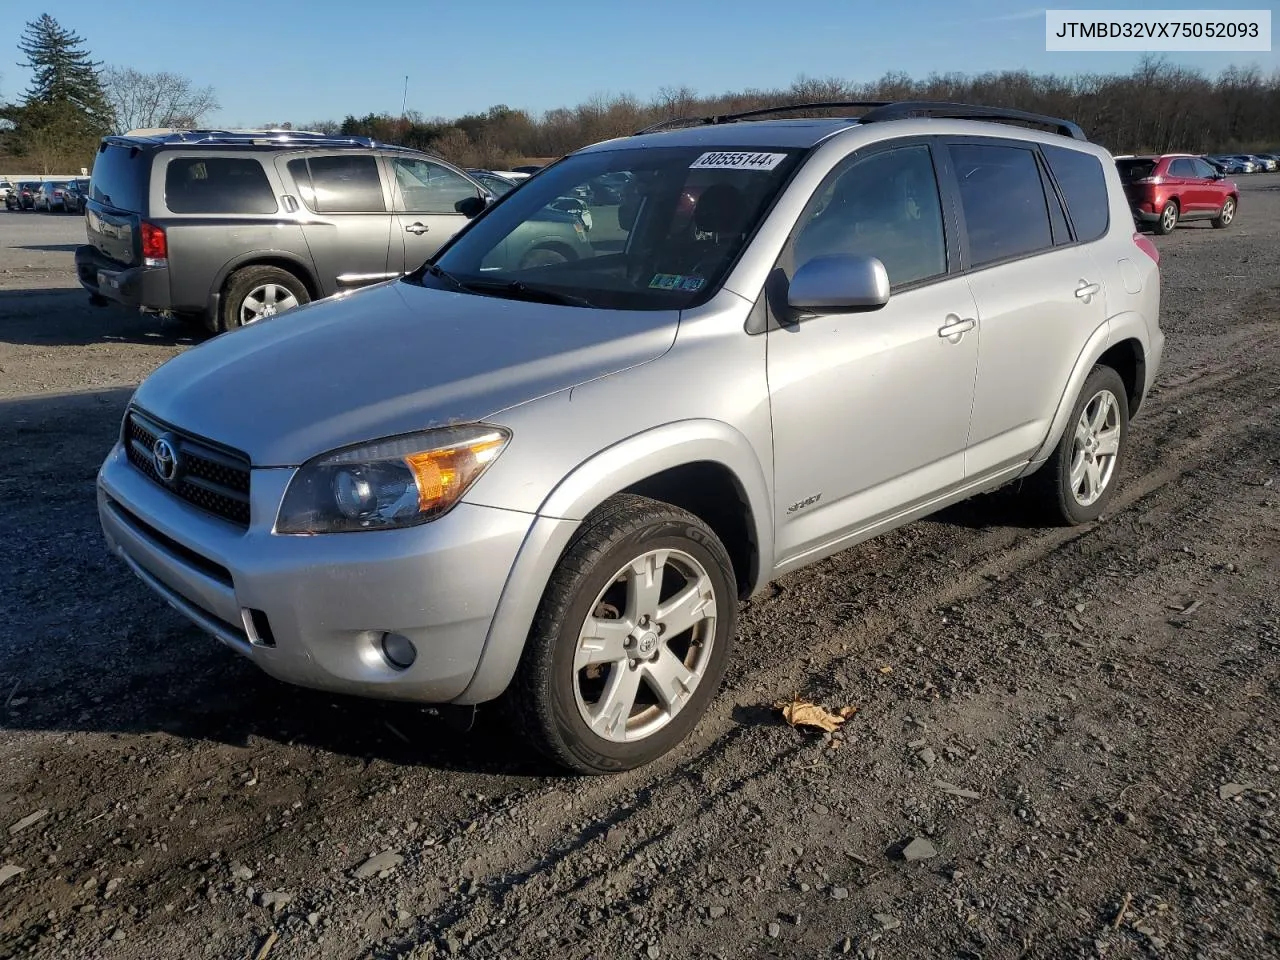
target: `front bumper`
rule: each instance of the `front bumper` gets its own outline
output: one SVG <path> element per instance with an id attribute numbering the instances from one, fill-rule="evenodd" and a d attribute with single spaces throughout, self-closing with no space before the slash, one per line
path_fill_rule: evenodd
<path id="1" fill-rule="evenodd" d="M 105 298 L 127 308 L 149 310 L 163 310 L 172 308 L 168 267 L 126 267 L 106 257 L 94 246 L 86 244 L 77 247 L 74 258 L 77 278 L 83 288 L 93 295 Z"/>
<path id="2" fill-rule="evenodd" d="M 276 678 L 301 686 L 366 697 L 423 702 L 447 702 L 462 693 L 474 674 L 509 571 L 534 518 L 529 514 L 462 503 L 436 521 L 410 529 L 311 536 L 277 536 L 270 531 L 292 469 L 254 470 L 251 484 L 250 525 L 247 531 L 190 506 L 134 469 L 118 443 L 98 473 L 98 512 L 108 544 L 149 587 L 196 624 Z M 384 659 L 379 641 L 385 631 L 408 636 L 419 653 L 410 668 L 399 670 Z"/>

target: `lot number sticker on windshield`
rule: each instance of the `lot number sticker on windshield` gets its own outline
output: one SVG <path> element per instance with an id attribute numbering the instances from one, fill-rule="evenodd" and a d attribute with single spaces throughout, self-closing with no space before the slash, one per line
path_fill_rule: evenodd
<path id="1" fill-rule="evenodd" d="M 727 152 L 708 152 L 703 154 L 691 165 L 690 169 L 745 169 L 770 171 L 786 158 L 786 154 L 776 153 Z"/>

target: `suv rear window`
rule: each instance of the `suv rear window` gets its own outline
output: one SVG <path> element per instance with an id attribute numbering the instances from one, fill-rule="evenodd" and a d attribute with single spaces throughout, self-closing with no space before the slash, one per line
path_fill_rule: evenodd
<path id="1" fill-rule="evenodd" d="M 255 158 L 209 156 L 176 158 L 168 163 L 165 181 L 166 206 L 174 213 L 209 214 L 270 214 L 278 211 L 278 203 L 261 163 Z"/>
<path id="2" fill-rule="evenodd" d="M 1044 186 L 1035 153 L 1023 147 L 961 143 L 951 147 L 973 266 L 979 266 L 1048 249 L 1054 245 Z"/>
<path id="3" fill-rule="evenodd" d="M 1104 235 L 1109 223 L 1109 201 L 1103 168 L 1097 157 L 1080 151 L 1046 144 L 1041 149 L 1055 178 L 1061 188 L 1078 241 L 1090 242 Z"/>
<path id="4" fill-rule="evenodd" d="M 91 174 L 92 199 L 115 209 L 137 213 L 145 213 L 144 202 L 149 172 L 154 153 L 141 151 L 131 147 L 108 144 L 101 148 L 95 159 Z"/>
<path id="5" fill-rule="evenodd" d="M 1130 183 L 1150 177 L 1155 168 L 1156 162 L 1151 159 L 1127 159 L 1116 161 L 1117 169 L 1123 182 Z"/>

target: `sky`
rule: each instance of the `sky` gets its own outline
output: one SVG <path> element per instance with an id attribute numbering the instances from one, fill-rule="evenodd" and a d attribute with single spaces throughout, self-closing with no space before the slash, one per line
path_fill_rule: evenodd
<path id="1" fill-rule="evenodd" d="M 46 12 L 81 35 L 91 55 L 105 64 L 179 73 L 215 89 L 222 106 L 208 121 L 225 127 L 307 122 L 375 112 L 399 113 L 408 75 L 407 107 L 429 116 L 453 117 L 502 104 L 536 113 L 573 106 L 599 95 L 630 93 L 645 101 L 665 86 L 688 86 L 701 94 L 787 86 L 801 76 L 870 81 L 892 70 L 920 77 L 934 71 L 971 73 L 1023 68 L 1039 73 L 1127 72 L 1141 54 L 1045 52 L 1043 7 L 1012 0 L 732 0 L 613 2 L 609 0 L 487 0 L 481 4 L 433 0 L 274 0 L 224 0 L 200 5 L 161 0 L 128 0 L 129 16 L 104 16 L 101 0 L 43 0 L 22 10 L 29 19 Z M 1053 9 L 1273 9 L 1277 0 L 1222 3 L 1170 0 L 1056 0 Z M 0 48 L 0 100 L 19 100 L 30 79 L 17 45 L 20 26 L 11 15 Z M 1280 69 L 1275 45 L 1270 53 L 1164 54 L 1172 62 L 1215 73 L 1229 65 L 1257 65 L 1266 75 Z"/>

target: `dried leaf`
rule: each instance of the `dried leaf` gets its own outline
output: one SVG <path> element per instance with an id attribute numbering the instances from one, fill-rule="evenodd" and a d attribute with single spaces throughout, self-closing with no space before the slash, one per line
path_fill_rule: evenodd
<path id="1" fill-rule="evenodd" d="M 856 706 L 846 705 L 838 711 L 839 714 L 842 718 L 847 719 L 851 717 L 856 713 L 858 708 Z"/>
<path id="2" fill-rule="evenodd" d="M 781 702 L 774 705 L 780 708 L 784 718 L 790 725 L 811 727 L 830 732 L 837 731 L 847 718 L 840 715 L 831 713 L 821 707 L 809 702 L 794 699 L 789 702 Z"/>
<path id="3" fill-rule="evenodd" d="M 881 674 L 890 674 L 893 670 L 892 666 L 886 665 L 878 669 Z"/>

